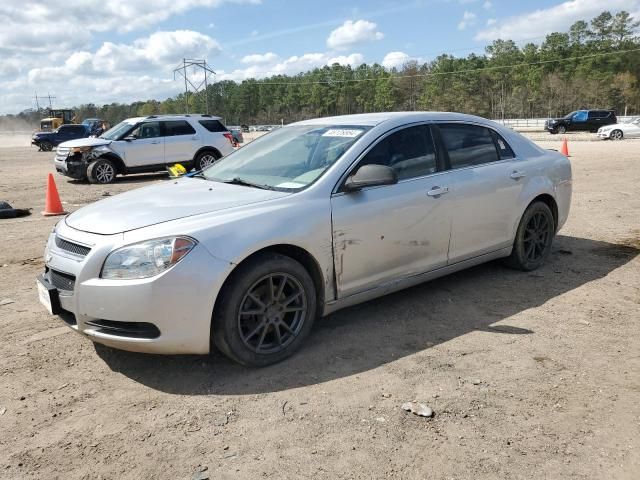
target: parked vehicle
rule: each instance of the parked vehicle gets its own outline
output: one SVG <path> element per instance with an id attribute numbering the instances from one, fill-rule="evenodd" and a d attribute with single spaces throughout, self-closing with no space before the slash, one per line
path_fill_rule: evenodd
<path id="1" fill-rule="evenodd" d="M 70 109 L 48 109 L 46 118 L 41 119 L 40 124 L 40 131 L 45 132 L 51 132 L 57 129 L 62 125 L 69 124 L 76 124 L 76 115 L 74 110 Z"/>
<path id="2" fill-rule="evenodd" d="M 202 169 L 233 151 L 233 138 L 219 118 L 208 115 L 176 115 L 154 116 L 127 119 L 96 138 L 90 138 L 63 143 L 58 147 L 54 161 L 56 169 L 59 173 L 75 179 L 87 179 L 91 182 L 104 184 L 114 182 L 117 175 L 165 170 L 168 165 L 180 163 L 188 170 L 195 168 Z"/>
<path id="3" fill-rule="evenodd" d="M 88 127 L 90 131 L 90 136 L 99 136 L 107 130 L 108 130 L 108 122 L 102 119 L 96 118 L 88 118 L 82 121 L 82 125 L 84 125 Z"/>
<path id="4" fill-rule="evenodd" d="M 563 134 L 569 131 L 582 131 L 597 132 L 598 129 L 603 126 L 617 123 L 616 113 L 612 110 L 578 110 L 569 114 L 564 117 L 555 119 L 550 119 L 545 122 L 545 129 L 553 134 Z"/>
<path id="5" fill-rule="evenodd" d="M 288 125 L 258 139 L 194 175 L 117 195 L 81 208 L 57 224 L 45 248 L 45 272 L 38 280 L 40 298 L 49 311 L 62 317 L 73 329 L 100 343 L 127 350 L 171 354 L 206 354 L 213 345 L 237 362 L 259 367 L 285 359 L 300 346 L 318 316 L 500 257 L 510 266 L 526 271 L 537 269 L 548 258 L 555 233 L 565 224 L 570 206 L 572 182 L 570 161 L 558 152 L 542 149 L 518 133 L 491 121 L 459 113 L 408 113 L 382 113 L 315 119 Z"/>
<path id="6" fill-rule="evenodd" d="M 69 125 L 62 125 L 55 130 L 50 132 L 37 132 L 32 135 L 31 144 L 39 147 L 39 151 L 51 151 L 53 147 L 65 142 L 76 139 L 84 138 L 89 136 L 90 132 L 89 128 L 84 125 L 67 124 Z"/>
<path id="7" fill-rule="evenodd" d="M 597 133 L 598 137 L 602 139 L 621 140 L 625 138 L 640 138 L 640 117 L 633 117 L 628 121 L 623 123 L 619 123 L 600 128 Z"/>

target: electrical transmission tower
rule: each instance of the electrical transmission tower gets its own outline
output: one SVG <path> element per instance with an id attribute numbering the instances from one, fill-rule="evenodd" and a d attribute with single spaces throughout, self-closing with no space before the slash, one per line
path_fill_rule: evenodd
<path id="1" fill-rule="evenodd" d="M 208 74 L 216 74 L 207 64 L 206 60 L 190 59 L 183 58 L 182 62 L 178 67 L 173 70 L 174 74 L 174 80 L 176 80 L 176 75 L 180 75 L 184 78 L 185 94 L 185 113 L 189 113 L 189 85 L 193 90 L 194 95 L 204 89 L 205 95 L 205 99 L 206 113 L 209 114 L 209 104 L 207 91 L 208 83 Z M 204 73 L 204 79 L 198 84 L 198 80 L 192 79 L 199 73 Z M 188 70 L 189 67 L 193 67 L 192 77 L 189 79 Z"/>

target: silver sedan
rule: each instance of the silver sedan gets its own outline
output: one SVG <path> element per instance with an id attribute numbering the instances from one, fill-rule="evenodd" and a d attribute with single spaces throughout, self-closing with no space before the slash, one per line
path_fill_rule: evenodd
<path id="1" fill-rule="evenodd" d="M 131 351 L 173 354 L 205 354 L 214 346 L 234 360 L 246 365 L 261 366 L 283 360 L 299 347 L 319 316 L 487 261 L 502 258 L 507 265 L 526 271 L 538 268 L 548 256 L 554 236 L 568 218 L 572 187 L 569 159 L 554 151 L 544 150 L 517 133 L 483 118 L 453 113 L 378 113 L 309 120 L 277 129 L 224 158 L 204 170 L 181 179 L 135 190 L 86 206 L 60 221 L 50 236 L 45 251 L 45 272 L 37 279 L 41 302 L 73 329 L 96 342 Z"/>

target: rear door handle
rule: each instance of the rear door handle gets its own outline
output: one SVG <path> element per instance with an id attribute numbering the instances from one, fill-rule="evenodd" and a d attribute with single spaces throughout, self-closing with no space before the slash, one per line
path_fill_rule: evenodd
<path id="1" fill-rule="evenodd" d="M 153 145 L 157 144 L 159 144 L 162 142 L 158 141 L 153 141 L 149 143 Z"/>
<path id="2" fill-rule="evenodd" d="M 437 197 L 441 195 L 445 194 L 449 192 L 449 188 L 448 187 L 444 187 L 434 186 L 432 189 L 427 192 L 427 195 L 431 197 Z"/>
<path id="3" fill-rule="evenodd" d="M 518 171 L 514 171 L 510 174 L 510 178 L 516 180 L 526 177 L 526 173 Z"/>

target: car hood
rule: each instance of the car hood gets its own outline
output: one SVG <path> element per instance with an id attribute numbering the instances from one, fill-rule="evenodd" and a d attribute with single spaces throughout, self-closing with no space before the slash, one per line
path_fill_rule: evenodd
<path id="1" fill-rule="evenodd" d="M 93 147 L 110 144 L 112 140 L 108 140 L 100 138 L 90 137 L 82 138 L 63 142 L 58 146 L 71 148 L 76 147 Z"/>
<path id="2" fill-rule="evenodd" d="M 82 231 L 105 235 L 116 234 L 186 217 L 244 206 L 287 196 L 291 193 L 220 183 L 197 178 L 184 178 L 177 181 L 173 181 L 134 190 L 96 202 L 80 209 L 65 218 L 68 226 Z"/>

